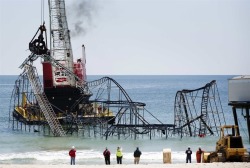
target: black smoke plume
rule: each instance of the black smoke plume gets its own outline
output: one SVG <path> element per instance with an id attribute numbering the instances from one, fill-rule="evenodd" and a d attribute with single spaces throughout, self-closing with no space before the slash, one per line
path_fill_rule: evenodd
<path id="1" fill-rule="evenodd" d="M 68 23 L 70 31 L 71 37 L 75 37 L 82 36 L 86 34 L 88 29 L 92 26 L 93 22 L 92 21 L 93 17 L 96 13 L 97 9 L 97 4 L 96 0 L 73 0 L 75 1 L 71 1 L 70 4 L 66 5 L 66 11 L 68 18 Z"/>

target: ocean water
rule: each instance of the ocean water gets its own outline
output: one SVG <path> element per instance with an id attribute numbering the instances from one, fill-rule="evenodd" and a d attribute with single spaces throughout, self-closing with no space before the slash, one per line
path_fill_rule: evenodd
<path id="1" fill-rule="evenodd" d="M 203 138 L 195 137 L 185 137 L 181 139 L 180 137 L 156 137 L 151 140 L 147 138 L 136 139 L 123 139 L 119 140 L 117 137 L 110 137 L 106 140 L 102 138 L 98 138 L 82 136 L 52 137 L 36 133 L 26 131 L 13 131 L 9 122 L 9 112 L 10 100 L 15 81 L 18 76 L 0 76 L 0 149 L 0 164 L 69 164 L 68 150 L 74 145 L 77 151 L 76 164 L 104 164 L 104 159 L 102 153 L 106 146 L 111 150 L 111 164 L 116 164 L 115 153 L 117 146 L 122 147 L 123 153 L 123 164 L 133 164 L 133 152 L 138 146 L 142 152 L 140 164 L 163 163 L 162 150 L 168 147 L 172 152 L 172 163 L 185 163 L 185 151 L 189 145 L 193 151 L 192 160 L 195 163 L 195 152 L 200 145 L 204 151 L 211 151 L 215 149 L 215 144 L 219 137 L 215 136 L 207 136 Z M 235 77 L 231 75 L 223 76 L 220 75 L 216 76 L 109 76 L 118 82 L 126 91 L 134 102 L 135 101 L 146 103 L 146 109 L 159 119 L 166 124 L 174 124 L 174 107 L 175 95 L 177 91 L 185 89 L 194 89 L 199 88 L 212 81 L 216 80 L 224 113 L 226 117 L 227 124 L 234 124 L 232 110 L 228 103 L 228 79 Z M 246 128 L 246 121 L 239 116 L 241 133 L 245 147 L 250 149 Z M 99 79 L 104 76 L 94 76 L 88 76 L 88 81 Z"/>

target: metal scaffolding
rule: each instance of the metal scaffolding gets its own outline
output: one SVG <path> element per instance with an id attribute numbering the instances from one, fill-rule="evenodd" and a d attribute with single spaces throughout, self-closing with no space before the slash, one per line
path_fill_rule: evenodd
<path id="1" fill-rule="evenodd" d="M 164 124 L 151 113 L 145 109 L 145 104 L 140 102 L 134 102 L 120 85 L 113 79 L 109 77 L 104 77 L 95 81 L 87 82 L 87 86 L 91 93 L 91 97 L 83 103 L 79 100 L 72 106 L 77 106 L 78 111 L 63 111 L 59 109 L 60 113 L 56 113 L 55 117 L 59 122 L 67 135 L 78 135 L 98 137 L 102 137 L 106 139 L 111 136 L 115 136 L 119 139 L 124 138 L 131 138 L 136 139 L 144 137 L 148 137 L 150 139 L 154 137 L 165 137 L 167 138 L 173 128 L 174 124 Z M 37 101 L 37 94 L 32 87 L 32 81 L 28 76 L 28 71 L 24 71 L 17 80 L 12 94 L 10 114 L 12 123 L 12 128 L 15 130 L 24 130 L 32 132 L 32 131 L 48 135 L 61 136 L 53 132 L 54 124 L 50 125 L 47 118 L 46 118 L 42 109 L 44 101 Z M 42 90 L 42 85 L 40 85 L 40 89 Z M 38 76 L 33 78 L 39 79 Z M 149 118 L 151 122 L 148 121 Z"/>
<path id="2" fill-rule="evenodd" d="M 198 136 L 203 137 L 209 135 L 219 134 L 219 127 L 226 124 L 225 119 L 221 103 L 217 86 L 215 80 L 214 80 L 202 87 L 197 89 L 189 90 L 186 89 L 179 91 L 176 93 L 174 110 L 175 116 L 174 122 L 175 128 L 173 133 L 181 136 Z"/>

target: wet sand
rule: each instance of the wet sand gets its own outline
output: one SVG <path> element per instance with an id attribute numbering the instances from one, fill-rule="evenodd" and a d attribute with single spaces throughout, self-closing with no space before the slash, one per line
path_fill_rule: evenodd
<path id="1" fill-rule="evenodd" d="M 233 162 L 231 163 L 201 163 L 175 164 L 140 164 L 136 165 L 132 164 L 128 164 L 116 165 L 118 164 L 110 165 L 74 165 L 75 168 L 101 168 L 103 167 L 120 168 L 120 167 L 127 168 L 171 168 L 215 168 L 223 167 L 228 168 L 250 168 L 250 163 L 243 162 L 239 163 Z M 9 165 L 1 165 L 0 163 L 0 168 L 68 168 L 73 167 L 70 165 L 19 165 L 15 164 Z"/>

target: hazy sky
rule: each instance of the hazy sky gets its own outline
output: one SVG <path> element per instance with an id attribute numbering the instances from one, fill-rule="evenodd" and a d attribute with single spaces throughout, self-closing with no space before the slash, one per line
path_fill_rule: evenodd
<path id="1" fill-rule="evenodd" d="M 87 75 L 207 75 L 221 75 L 225 74 L 238 75 L 243 75 L 250 74 L 250 0 L 89 0 L 86 4 L 86 0 L 66 0 L 66 4 L 69 29 L 71 30 L 72 35 L 71 39 L 74 57 L 76 59 L 81 56 L 81 44 L 86 45 L 87 67 Z M 28 45 L 41 23 L 41 0 L 0 0 L 0 75 L 18 75 L 23 71 L 18 68 L 29 54 Z M 47 0 L 45 0 L 45 22 L 49 30 L 48 9 Z M 35 63 L 41 75 L 41 61 L 39 58 Z"/>

